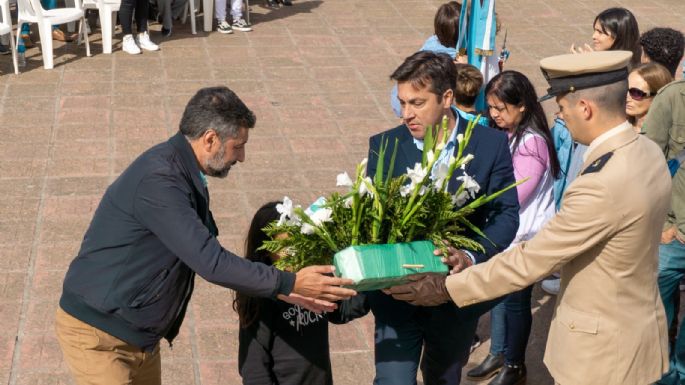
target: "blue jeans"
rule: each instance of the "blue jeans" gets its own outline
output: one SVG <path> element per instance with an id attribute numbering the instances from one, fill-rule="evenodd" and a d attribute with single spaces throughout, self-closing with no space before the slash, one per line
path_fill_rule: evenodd
<path id="1" fill-rule="evenodd" d="M 493 308 L 491 312 L 491 344 L 490 353 L 494 355 L 505 354 L 505 364 L 517 365 L 525 363 L 525 353 L 531 329 L 532 321 L 531 305 L 532 285 L 519 291 L 510 294 L 504 297 L 503 301 Z"/>
<path id="2" fill-rule="evenodd" d="M 396 300 L 380 292 L 369 292 L 368 296 L 375 319 L 375 362 L 376 374 L 373 385 L 415 385 L 420 362 L 424 385 L 456 385 L 460 383 L 462 367 L 467 363 L 471 344 L 477 326 L 478 316 L 473 314 L 467 314 L 452 303 L 431 307 L 418 307 Z"/>
<path id="3" fill-rule="evenodd" d="M 659 268 L 658 283 L 667 318 L 667 324 L 671 325 L 676 315 L 674 298 L 677 294 L 679 289 L 679 283 L 685 272 L 685 245 L 676 240 L 674 240 L 670 243 L 660 245 L 659 250 Z M 685 319 L 681 320 L 681 322 L 675 345 L 670 348 L 670 366 L 669 370 L 657 384 L 668 385 L 685 384 L 685 338 L 683 335 L 683 326 Z"/>

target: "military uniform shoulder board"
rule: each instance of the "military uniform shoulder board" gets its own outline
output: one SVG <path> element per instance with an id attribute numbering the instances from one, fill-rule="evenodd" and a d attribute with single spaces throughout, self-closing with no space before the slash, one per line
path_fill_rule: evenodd
<path id="1" fill-rule="evenodd" d="M 597 159 L 584 170 L 581 174 L 582 175 L 583 175 L 600 171 L 613 155 L 613 152 L 610 152 L 603 155 Z"/>

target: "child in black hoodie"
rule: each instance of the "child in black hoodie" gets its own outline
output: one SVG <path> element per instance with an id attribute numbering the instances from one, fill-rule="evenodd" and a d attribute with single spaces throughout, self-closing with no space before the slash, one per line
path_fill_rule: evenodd
<path id="1" fill-rule="evenodd" d="M 341 324 L 366 315 L 370 309 L 363 293 L 340 303 L 337 310 L 331 313 L 317 314 L 301 307 L 276 300 L 250 297 L 237 293 L 233 306 L 239 316 L 240 321 L 239 342 L 239 371 L 245 385 L 332 385 L 332 380 L 328 333 L 328 322 Z M 279 217 L 275 206 L 281 202 L 270 202 L 261 207 L 253 218 L 246 241 L 246 259 L 270 265 L 279 257 L 263 250 L 257 250 L 268 237 L 262 230 L 265 226 Z"/>

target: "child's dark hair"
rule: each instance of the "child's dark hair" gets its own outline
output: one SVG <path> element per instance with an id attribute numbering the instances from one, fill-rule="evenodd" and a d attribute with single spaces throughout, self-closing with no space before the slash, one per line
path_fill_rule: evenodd
<path id="1" fill-rule="evenodd" d="M 456 79 L 456 84 L 454 96 L 454 99 L 457 104 L 464 106 L 473 107 L 481 89 L 484 81 L 482 73 L 474 65 L 459 63 L 455 65 L 457 70 Z"/>
<path id="2" fill-rule="evenodd" d="M 451 1 L 441 5 L 435 15 L 434 22 L 434 31 L 440 43 L 446 47 L 456 47 L 459 34 L 459 19 L 462 5 L 455 1 Z"/>
<path id="3" fill-rule="evenodd" d="M 544 139 L 548 149 L 548 155 L 552 175 L 555 179 L 559 177 L 560 171 L 560 165 L 557 157 L 551 132 L 545 115 L 536 93 L 534 87 L 528 78 L 520 72 L 508 70 L 502 72 L 494 77 L 487 85 L 485 91 L 486 96 L 492 95 L 505 103 L 517 106 L 523 106 L 524 110 L 522 119 L 511 138 L 514 148 L 518 147 L 522 139 L 526 129 L 530 128 L 535 133 L 539 135 Z"/>
<path id="4" fill-rule="evenodd" d="M 674 78 L 685 49 L 685 38 L 681 32 L 671 28 L 654 28 L 642 34 L 640 38 L 639 42 L 645 55 L 652 61 L 660 64 L 666 67 Z"/>
<path id="5" fill-rule="evenodd" d="M 254 262 L 260 262 L 268 265 L 272 265 L 271 254 L 267 251 L 258 249 L 263 243 L 269 239 L 267 235 L 262 229 L 275 220 L 279 219 L 279 214 L 275 206 L 283 202 L 273 201 L 265 204 L 257 210 L 252 220 L 245 242 L 245 258 Z M 257 299 L 240 293 L 236 292 L 234 297 L 233 308 L 238 314 L 239 318 L 240 326 L 244 328 L 250 326 L 254 321 L 258 319 L 259 311 Z"/>

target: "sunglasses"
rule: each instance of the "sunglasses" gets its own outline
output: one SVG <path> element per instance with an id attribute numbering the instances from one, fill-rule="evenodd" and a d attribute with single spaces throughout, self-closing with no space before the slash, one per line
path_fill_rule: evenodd
<path id="1" fill-rule="evenodd" d="M 648 93 L 641 90 L 633 87 L 628 89 L 628 93 L 632 99 L 637 100 L 635 101 L 640 101 L 646 98 L 656 95 L 655 93 Z"/>

